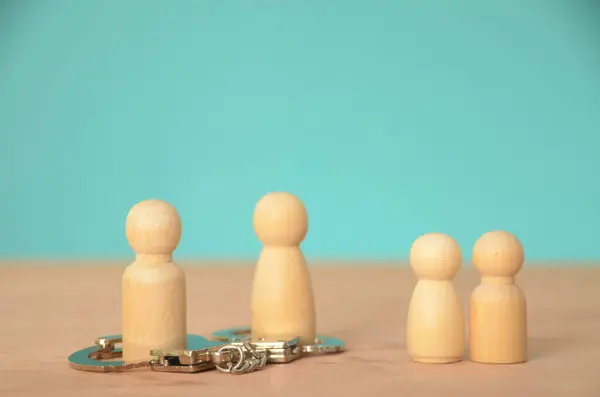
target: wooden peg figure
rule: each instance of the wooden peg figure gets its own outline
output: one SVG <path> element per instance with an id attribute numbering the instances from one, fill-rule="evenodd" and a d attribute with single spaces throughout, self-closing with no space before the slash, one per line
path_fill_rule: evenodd
<path id="1" fill-rule="evenodd" d="M 481 284 L 473 290 L 470 301 L 470 348 L 471 360 L 475 362 L 497 364 L 514 364 L 526 361 L 527 351 L 527 319 L 526 298 L 523 292 L 515 283 L 515 276 L 520 270 L 524 262 L 524 252 L 522 244 L 514 235 L 504 231 L 494 231 L 483 234 L 477 241 L 473 249 L 473 263 L 481 275 Z"/>
<path id="2" fill-rule="evenodd" d="M 254 273 L 252 300 L 252 322 L 251 327 L 253 339 L 286 340 L 299 337 L 302 344 L 314 344 L 316 328 L 315 306 L 310 275 L 304 255 L 299 247 L 308 232 L 308 218 L 306 210 L 300 199 L 289 193 L 278 192 L 268 194 L 259 200 L 255 208 L 254 217 L 254 228 L 257 236 L 263 245 Z"/>
<path id="3" fill-rule="evenodd" d="M 172 262 L 172 254 L 179 244 L 182 230 L 181 220 L 175 208 L 166 202 L 159 200 L 147 200 L 136 204 L 129 212 L 126 223 L 126 236 L 131 247 L 136 254 L 136 260 L 126 268 L 122 278 L 122 336 L 123 360 L 127 362 L 145 361 L 150 359 L 150 349 L 175 350 L 186 349 L 186 281 L 184 272 Z"/>
<path id="4" fill-rule="evenodd" d="M 431 233 L 420 236 L 413 244 L 410 253 L 410 264 L 418 278 L 409 305 L 407 323 L 407 349 L 409 354 L 415 362 L 437 364 L 451 363 L 461 361 L 465 351 L 465 327 L 463 310 L 452 280 L 461 267 L 462 255 L 458 243 L 450 236 L 439 233 Z"/>

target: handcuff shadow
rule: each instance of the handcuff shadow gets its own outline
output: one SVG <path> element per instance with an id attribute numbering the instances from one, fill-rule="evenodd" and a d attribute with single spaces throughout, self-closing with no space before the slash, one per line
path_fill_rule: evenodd
<path id="1" fill-rule="evenodd" d="M 118 361 L 122 361 L 123 354 L 121 349 L 114 349 L 100 348 L 100 349 L 90 352 L 88 356 L 89 359 L 103 362 Z"/>

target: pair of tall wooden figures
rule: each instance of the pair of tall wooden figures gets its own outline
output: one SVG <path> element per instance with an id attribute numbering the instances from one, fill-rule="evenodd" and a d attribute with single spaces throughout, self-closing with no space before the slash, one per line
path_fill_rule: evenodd
<path id="1" fill-rule="evenodd" d="M 181 220 L 175 208 L 162 200 L 147 200 L 136 204 L 129 212 L 126 223 L 126 235 L 129 243 L 136 254 L 136 260 L 126 268 L 122 280 L 122 357 L 125 362 L 148 361 L 151 350 L 170 351 L 186 350 L 187 336 L 186 280 L 184 272 L 172 262 L 172 254 L 179 243 L 182 231 Z M 304 206 L 299 199 L 289 193 L 271 193 L 262 198 L 256 206 L 254 216 L 254 228 L 258 237 L 264 245 L 257 263 L 253 283 L 251 336 L 252 340 L 286 341 L 298 338 L 301 345 L 314 345 L 316 340 L 316 315 L 311 280 L 305 259 L 299 247 L 308 231 L 308 217 Z"/>
<path id="2" fill-rule="evenodd" d="M 123 361 L 130 362 L 147 360 L 151 349 L 170 351 L 186 349 L 187 318 L 185 273 L 172 262 L 172 254 L 179 243 L 182 231 L 181 220 L 175 208 L 162 200 L 147 200 L 136 204 L 129 212 L 126 224 L 126 236 L 137 257 L 126 269 L 122 281 L 122 339 Z M 254 229 L 263 246 L 255 269 L 251 306 L 252 316 L 251 331 L 253 340 L 288 340 L 299 337 L 301 344 L 314 344 L 316 336 L 316 315 L 311 280 L 305 259 L 299 247 L 308 232 L 308 215 L 302 202 L 291 193 L 269 193 L 257 203 L 254 214 Z M 476 361 L 502 363 L 525 361 L 526 337 L 525 300 L 523 294 L 511 281 L 523 263 L 523 250 L 518 240 L 508 233 L 493 232 L 485 235 L 477 242 L 474 252 L 475 265 L 481 271 L 483 283 L 473 292 L 471 310 L 471 358 Z M 461 266 L 460 246 L 450 237 L 442 234 L 427 234 L 416 240 L 411 251 L 411 264 L 420 279 L 413 294 L 409 309 L 407 335 L 408 351 L 416 362 L 444 363 L 460 361 L 465 349 L 465 334 L 462 310 L 451 280 Z"/>

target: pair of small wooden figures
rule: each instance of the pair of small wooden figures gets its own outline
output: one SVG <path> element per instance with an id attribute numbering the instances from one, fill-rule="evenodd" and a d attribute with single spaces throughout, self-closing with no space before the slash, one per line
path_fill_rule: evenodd
<path id="1" fill-rule="evenodd" d="M 476 242 L 473 249 L 473 263 L 481 275 L 481 283 L 472 292 L 470 302 L 470 358 L 473 362 L 496 364 L 512 364 L 524 362 L 527 358 L 527 315 L 525 295 L 515 283 L 514 278 L 524 263 L 524 251 L 521 243 L 514 235 L 503 231 L 493 231 L 484 234 Z M 462 260 L 461 248 L 451 236 L 439 233 L 431 233 L 419 237 L 413 244 L 410 255 L 410 263 L 419 280 L 414 290 L 409 306 L 407 324 L 407 349 L 414 361 L 426 363 L 451 363 L 461 361 L 465 355 L 466 343 L 464 314 L 459 299 L 452 283 L 452 279 L 460 269 Z"/>

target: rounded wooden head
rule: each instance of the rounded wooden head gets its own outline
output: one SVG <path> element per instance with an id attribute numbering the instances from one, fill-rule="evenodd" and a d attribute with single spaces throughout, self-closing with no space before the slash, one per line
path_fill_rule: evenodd
<path id="1" fill-rule="evenodd" d="M 416 239 L 413 244 L 410 251 L 410 264 L 418 278 L 426 279 L 441 280 L 450 280 L 456 275 L 460 268 L 462 263 L 462 254 L 459 244 L 451 237 L 445 234 L 439 233 L 429 233 L 421 236 Z"/>
<path id="2" fill-rule="evenodd" d="M 260 199 L 255 208 L 253 221 L 255 232 L 259 239 L 264 245 L 279 246 L 299 246 L 306 236 L 308 229 L 308 217 L 306 209 L 301 200 L 292 194 L 284 192 L 274 192 L 266 195 Z"/>
<path id="3" fill-rule="evenodd" d="M 128 214 L 126 222 L 126 235 L 130 246 L 136 254 L 159 255 L 170 255 L 177 247 L 181 238 L 182 226 L 180 217 L 176 209 L 171 205 L 165 201 L 153 199 L 140 202 L 133 206 Z"/>
<path id="4" fill-rule="evenodd" d="M 522 244 L 513 234 L 503 231 L 491 231 L 482 235 L 475 244 L 473 250 L 473 263 L 482 276 L 493 277 L 511 277 L 517 274 L 522 267 L 524 262 L 524 250 Z"/>

